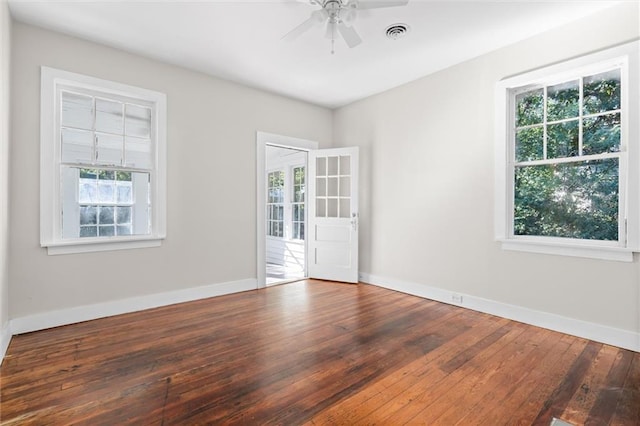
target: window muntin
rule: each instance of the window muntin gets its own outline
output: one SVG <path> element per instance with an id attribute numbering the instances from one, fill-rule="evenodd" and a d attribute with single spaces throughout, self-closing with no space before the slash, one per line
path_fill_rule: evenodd
<path id="1" fill-rule="evenodd" d="M 303 166 L 293 168 L 293 196 L 291 204 L 292 206 L 292 239 L 300 240 L 304 240 L 305 236 L 305 213 L 304 209 L 305 205 L 305 167 Z"/>
<path id="2" fill-rule="evenodd" d="M 621 71 L 619 67 L 601 72 L 589 74 L 537 87 L 512 90 L 514 110 L 513 146 L 513 235 L 607 241 L 619 241 L 622 219 L 620 187 L 621 139 Z"/>
<path id="3" fill-rule="evenodd" d="M 267 207 L 267 235 L 273 237 L 284 238 L 284 171 L 275 171 L 269 173 L 267 178 L 268 182 Z"/>

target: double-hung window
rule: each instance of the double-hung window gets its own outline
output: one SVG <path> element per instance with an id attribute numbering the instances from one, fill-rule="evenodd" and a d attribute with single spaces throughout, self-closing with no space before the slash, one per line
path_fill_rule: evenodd
<path id="1" fill-rule="evenodd" d="M 41 244 L 52 254 L 157 246 L 165 235 L 166 145 L 165 137 L 166 97 L 161 93 L 59 70 L 42 67 L 41 129 Z"/>
<path id="2" fill-rule="evenodd" d="M 505 248 L 547 253 L 621 260 L 631 260 L 638 243 L 638 124 L 637 43 L 616 48 L 504 80 L 498 84 L 497 102 L 496 189 L 496 233 Z"/>

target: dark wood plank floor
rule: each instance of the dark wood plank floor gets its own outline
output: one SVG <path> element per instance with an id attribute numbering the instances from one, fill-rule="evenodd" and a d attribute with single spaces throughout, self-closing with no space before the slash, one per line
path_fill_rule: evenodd
<path id="1" fill-rule="evenodd" d="M 580 425 L 640 425 L 640 354 L 634 352 L 367 285 L 352 285 L 309 280 L 276 287 L 165 307 L 17 336 L 13 338 L 1 368 L 0 424 L 106 425 L 235 424 L 334 424 L 549 425 L 553 416 Z"/>

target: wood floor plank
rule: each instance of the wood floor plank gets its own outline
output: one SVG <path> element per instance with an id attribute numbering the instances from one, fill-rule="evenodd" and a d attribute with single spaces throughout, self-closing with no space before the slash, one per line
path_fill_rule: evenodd
<path id="1" fill-rule="evenodd" d="M 71 425 L 287 424 L 332 425 L 373 424 L 532 424 L 537 417 L 541 425 L 554 414 L 571 412 L 585 424 L 610 421 L 612 425 L 640 425 L 640 355 L 496 317 L 368 285 L 352 285 L 313 280 L 163 307 L 13 337 L 0 371 L 0 425 Z M 579 387 L 586 383 L 590 390 L 589 399 L 579 399 Z"/>
<path id="2" fill-rule="evenodd" d="M 579 387 L 582 379 L 585 373 L 593 362 L 603 345 L 595 342 L 589 342 L 580 355 L 574 362 L 563 380 L 546 401 L 533 423 L 535 425 L 548 425 L 554 417 L 560 418 L 569 402 Z"/>
<path id="3" fill-rule="evenodd" d="M 609 424 L 611 420 L 619 401 L 622 397 L 625 381 L 629 373 L 634 356 L 633 352 L 622 349 L 617 349 L 615 360 L 602 386 L 600 386 L 600 391 L 585 420 L 585 425 Z"/>
<path id="4" fill-rule="evenodd" d="M 612 417 L 610 424 L 613 426 L 636 425 L 640 425 L 640 353 L 634 353 L 633 359 L 630 366 L 628 373 L 625 379 L 622 391 L 617 405 Z"/>
<path id="5" fill-rule="evenodd" d="M 356 424 L 404 424 L 413 420 L 416 416 L 435 403 L 447 392 L 452 389 L 458 389 L 459 385 L 465 381 L 470 374 L 480 375 L 492 368 L 491 361 L 496 354 L 506 345 L 524 332 L 525 328 L 516 323 L 509 323 L 500 328 L 509 330 L 501 339 L 477 354 L 474 364 L 466 363 L 465 368 L 450 373 L 440 370 L 444 373 L 441 380 L 436 383 L 432 382 L 429 377 L 424 377 L 417 383 L 409 388 L 399 397 L 382 406 Z"/>
<path id="6" fill-rule="evenodd" d="M 525 411 L 519 409 L 530 397 L 533 389 L 538 387 L 546 374 L 555 366 L 561 363 L 561 358 L 568 350 L 575 339 L 568 339 L 560 338 L 560 333 L 554 333 L 549 341 L 539 346 L 540 351 L 546 354 L 524 373 L 521 380 L 517 380 L 504 397 L 497 399 L 492 392 L 487 395 L 488 402 L 479 408 L 473 417 L 474 423 L 485 426 L 494 426 L 504 422 L 504 424 L 511 424 L 531 422 L 535 413 L 528 417 Z M 518 417 L 505 422 L 504 413 L 518 413 Z M 500 410 L 496 410 L 494 405 L 488 401 L 500 401 Z"/>
<path id="7" fill-rule="evenodd" d="M 430 338 L 431 344 L 426 342 L 421 345 L 423 355 L 410 363 L 395 371 L 368 387 L 365 392 L 361 392 L 343 400 L 316 416 L 313 421 L 322 424 L 335 424 L 341 422 L 353 423 L 365 417 L 384 404 L 397 397 L 419 381 L 423 375 L 432 374 L 430 379 L 434 384 L 438 378 L 446 375 L 437 367 L 436 362 L 443 359 L 449 359 L 458 353 L 506 323 L 494 317 L 489 320 L 477 323 L 463 332 L 453 330 L 449 332 L 450 327 L 445 327 L 438 324 L 429 324 L 439 329 L 425 335 Z M 461 314 L 457 312 L 455 317 L 442 317 L 448 323 L 463 322 L 456 317 Z"/>

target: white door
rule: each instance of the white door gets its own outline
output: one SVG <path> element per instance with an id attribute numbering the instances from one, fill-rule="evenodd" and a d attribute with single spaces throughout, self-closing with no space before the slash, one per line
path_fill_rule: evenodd
<path id="1" fill-rule="evenodd" d="M 308 172 L 309 193 L 308 202 L 308 273 L 311 278 L 315 278 L 354 283 L 358 283 L 358 147 L 309 151 Z"/>

